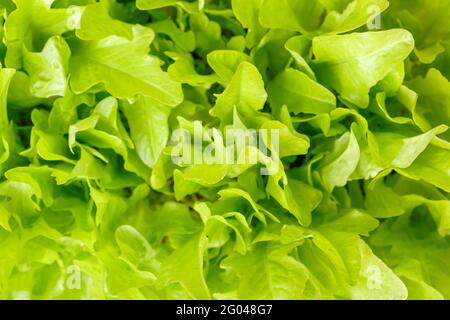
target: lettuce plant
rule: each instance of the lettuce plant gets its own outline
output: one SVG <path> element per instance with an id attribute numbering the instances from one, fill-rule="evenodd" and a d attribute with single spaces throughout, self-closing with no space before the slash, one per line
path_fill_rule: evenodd
<path id="1" fill-rule="evenodd" d="M 450 299 L 450 130 L 450 2 L 446 0 L 0 0 L 1 25 L 0 68 L 0 299 Z M 258 147 L 246 145 L 231 149 L 238 162 L 218 161 L 217 154 L 228 149 L 223 137 L 228 130 L 244 135 L 249 132 L 277 133 L 260 137 Z M 200 147 L 200 161 L 185 156 L 195 154 Z M 204 152 L 212 144 L 213 152 Z"/>

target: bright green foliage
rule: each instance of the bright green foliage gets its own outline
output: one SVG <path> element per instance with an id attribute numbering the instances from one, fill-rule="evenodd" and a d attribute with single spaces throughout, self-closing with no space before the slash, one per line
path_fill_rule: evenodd
<path id="1" fill-rule="evenodd" d="M 443 0 L 1 0 L 0 5 L 0 277 L 0 299 L 450 299 L 450 1 Z M 252 145 L 233 150 L 239 160 L 254 156 L 255 162 L 217 163 L 210 160 L 229 145 L 218 137 L 230 128 L 243 132 L 265 130 L 270 134 L 261 140 L 267 154 Z M 196 152 L 195 140 L 205 147 L 214 142 L 215 150 L 200 163 L 177 161 L 171 156 Z M 193 139 L 182 136 L 183 149 L 173 144 L 177 129 L 185 129 Z M 279 151 L 275 150 L 274 132 L 278 133 Z M 269 176 L 260 172 L 272 167 Z"/>

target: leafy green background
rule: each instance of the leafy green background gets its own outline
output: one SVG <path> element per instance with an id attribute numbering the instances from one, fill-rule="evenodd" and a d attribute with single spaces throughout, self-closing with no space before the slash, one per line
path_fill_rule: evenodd
<path id="1" fill-rule="evenodd" d="M 0 299 L 450 299 L 450 60 L 450 2 L 446 0 L 136 0 L 0 0 L 1 26 L 0 69 Z M 257 165 L 173 164 L 170 134 L 179 127 L 189 130 L 198 125 L 223 131 L 228 128 L 280 130 L 280 155 L 276 174 L 262 177 L 259 170 L 269 163 L 261 157 Z M 373 5 L 381 11 L 381 30 L 369 31 L 365 23 L 373 18 Z M 73 270 L 80 270 L 79 287 L 73 287 Z M 206 134 L 199 138 L 208 144 L 211 138 Z"/>

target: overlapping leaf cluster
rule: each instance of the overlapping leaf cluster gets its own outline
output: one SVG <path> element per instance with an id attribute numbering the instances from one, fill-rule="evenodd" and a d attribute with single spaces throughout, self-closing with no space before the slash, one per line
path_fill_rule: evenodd
<path id="1" fill-rule="evenodd" d="M 242 0 L 100 0 L 1 0 L 0 141 L 0 298 L 9 299 L 361 299 L 450 299 L 450 119 L 450 3 L 446 0 Z M 206 129 L 215 128 L 224 132 L 227 128 L 280 130 L 280 159 L 261 158 L 257 165 L 173 163 L 170 134 L 179 127 L 191 131 L 200 124 L 204 127 L 203 143 L 212 142 Z M 374 8 L 381 12 L 381 30 L 369 31 L 365 25 L 375 19 Z M 279 164 L 276 174 L 261 176 L 259 170 L 273 161 Z"/>

